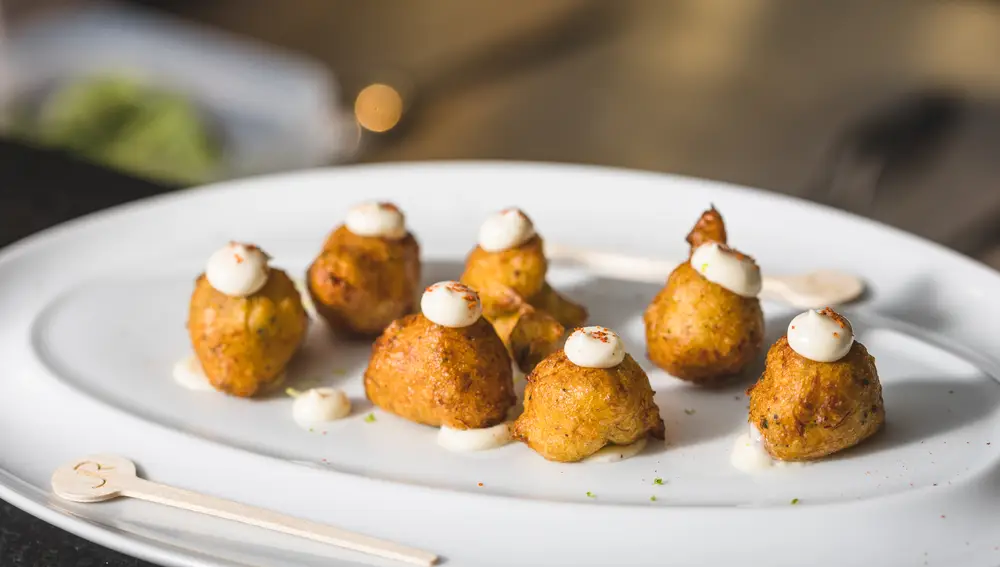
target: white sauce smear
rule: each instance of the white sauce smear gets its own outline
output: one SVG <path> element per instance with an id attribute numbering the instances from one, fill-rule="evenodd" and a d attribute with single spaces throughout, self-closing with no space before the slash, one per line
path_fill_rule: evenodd
<path id="1" fill-rule="evenodd" d="M 578 366 L 588 368 L 610 368 L 618 365 L 624 360 L 625 350 L 623 342 L 618 335 L 609 329 L 597 325 L 576 329 L 567 339 L 564 346 L 564 351 L 569 361 Z"/>
<path id="2" fill-rule="evenodd" d="M 762 282 L 760 270 L 756 263 L 750 258 L 716 242 L 706 242 L 693 251 L 690 261 L 691 266 L 706 279 L 723 287 L 743 297 L 757 297 L 761 290 Z"/>
<path id="3" fill-rule="evenodd" d="M 173 377 L 176 383 L 187 389 L 197 391 L 216 391 L 208 379 L 198 358 L 192 354 L 176 362 L 173 368 Z"/>
<path id="4" fill-rule="evenodd" d="M 209 381 L 199 360 L 196 355 L 192 354 L 174 363 L 172 374 L 176 383 L 187 389 L 197 391 L 216 391 Z M 282 372 L 271 382 L 265 385 L 261 391 L 265 393 L 276 390 L 284 381 L 286 377 L 286 373 Z"/>
<path id="5" fill-rule="evenodd" d="M 760 472 L 773 466 L 775 462 L 763 445 L 760 434 L 755 425 L 749 424 L 747 430 L 736 438 L 731 452 L 730 461 L 735 468 L 743 472 L 750 473 Z"/>
<path id="6" fill-rule="evenodd" d="M 328 387 L 310 389 L 296 396 L 293 405 L 293 418 L 302 428 L 308 428 L 326 422 L 337 420 L 348 416 L 351 411 L 351 402 L 345 393 L 341 390 Z"/>
<path id="7" fill-rule="evenodd" d="M 854 336 L 852 327 L 847 319 L 829 310 L 810 310 L 797 316 L 790 322 L 787 332 L 787 337 L 789 345 L 795 352 L 808 359 L 819 362 L 832 362 L 842 359 L 850 350 L 854 341 Z"/>
<path id="8" fill-rule="evenodd" d="M 487 428 L 461 430 L 442 426 L 439 431 L 436 442 L 442 447 L 452 452 L 470 452 L 487 450 L 497 448 L 508 444 L 511 440 L 511 422 L 504 422 L 495 426 Z"/>
<path id="9" fill-rule="evenodd" d="M 222 293 L 232 297 L 245 297 L 253 294 L 260 290 L 267 282 L 269 273 L 268 256 L 255 246 L 235 242 L 231 243 L 212 254 L 207 263 L 205 271 L 206 278 L 212 287 Z"/>
<path id="10" fill-rule="evenodd" d="M 455 281 L 443 281 L 435 284 L 427 288 L 421 298 L 421 310 L 424 316 L 434 323 L 447 327 L 457 328 L 470 326 L 478 321 L 482 313 L 482 307 L 478 294 L 467 286 Z"/>
<path id="11" fill-rule="evenodd" d="M 479 247 L 489 252 L 498 252 L 517 247 L 533 238 L 536 233 L 531 220 L 519 209 L 514 208 L 501 211 L 487 218 L 481 226 L 479 233 Z"/>
<path id="12" fill-rule="evenodd" d="M 584 458 L 581 462 L 588 463 L 595 463 L 599 464 L 617 462 L 636 456 L 644 449 L 647 443 L 647 437 L 644 436 L 638 440 L 628 445 L 607 445 L 588 457 Z"/>
<path id="13" fill-rule="evenodd" d="M 345 226 L 351 232 L 359 236 L 376 237 L 397 240 L 406 236 L 407 232 L 404 215 L 396 206 L 390 203 L 381 203 L 371 202 L 358 205 L 349 211 L 345 220 Z"/>

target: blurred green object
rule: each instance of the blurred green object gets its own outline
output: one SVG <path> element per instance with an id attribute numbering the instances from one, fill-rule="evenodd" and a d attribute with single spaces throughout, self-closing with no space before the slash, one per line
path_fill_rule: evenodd
<path id="1" fill-rule="evenodd" d="M 79 80 L 57 89 L 43 101 L 34 116 L 21 116 L 20 127 L 21 134 L 41 144 L 62 148 L 109 167 L 161 182 L 188 185 L 207 181 L 216 173 L 221 151 L 208 126 L 196 107 L 184 97 L 147 86 L 129 77 L 99 77 Z"/>

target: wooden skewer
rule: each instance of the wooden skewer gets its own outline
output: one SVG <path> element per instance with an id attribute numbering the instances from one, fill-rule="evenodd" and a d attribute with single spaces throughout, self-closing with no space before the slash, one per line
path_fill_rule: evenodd
<path id="1" fill-rule="evenodd" d="M 87 503 L 104 501 L 119 497 L 131 497 L 238 522 L 304 538 L 376 556 L 423 566 L 432 566 L 439 560 L 435 554 L 323 524 L 318 523 L 243 504 L 148 481 L 138 478 L 134 463 L 124 458 L 112 455 L 96 455 L 77 460 L 56 470 L 51 481 L 55 495 L 70 501 Z"/>
<path id="2" fill-rule="evenodd" d="M 865 286 L 861 279 L 851 274 L 833 270 L 819 270 L 805 274 L 762 277 L 762 297 L 787 303 L 796 307 L 807 309 L 838 305 L 855 300 L 863 294 Z M 648 283 L 663 284 L 677 264 L 666 261 L 635 257 L 546 243 L 545 248 L 546 256 L 555 263 L 565 263 L 585 268 L 594 274 L 610 278 Z"/>

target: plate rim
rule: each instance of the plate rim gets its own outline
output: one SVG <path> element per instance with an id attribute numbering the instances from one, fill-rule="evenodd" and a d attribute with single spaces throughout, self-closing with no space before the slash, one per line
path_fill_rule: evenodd
<path id="1" fill-rule="evenodd" d="M 155 196 L 138 199 L 87 214 L 32 234 L 0 249 L 0 268 L 67 232 L 73 231 L 139 210 L 199 196 L 207 192 L 230 192 L 251 185 L 265 185 L 297 178 L 321 177 L 359 171 L 395 171 L 405 175 L 408 170 L 467 169 L 493 168 L 544 169 L 580 174 L 595 172 L 610 175 L 657 179 L 665 183 L 705 183 L 723 191 L 747 194 L 754 198 L 806 207 L 852 221 L 870 225 L 921 246 L 934 248 L 948 257 L 996 281 L 1000 281 L 1000 273 L 973 258 L 922 237 L 868 218 L 795 196 L 715 180 L 651 171 L 596 165 L 496 160 L 442 160 L 419 162 L 399 162 L 327 167 L 249 177 L 166 192 Z M 0 467 L 0 497 L 16 507 L 48 523 L 94 543 L 143 559 L 169 565 L 227 566 L 247 564 L 214 557 L 209 560 L 197 557 L 193 552 L 158 542 L 143 541 L 135 536 L 109 527 L 97 526 L 45 503 L 44 493 L 35 485 Z M 257 457 L 273 459 L 269 456 L 256 453 Z M 26 490 L 19 492 L 16 488 L 19 484 Z M 493 499 L 490 494 L 477 495 Z"/>

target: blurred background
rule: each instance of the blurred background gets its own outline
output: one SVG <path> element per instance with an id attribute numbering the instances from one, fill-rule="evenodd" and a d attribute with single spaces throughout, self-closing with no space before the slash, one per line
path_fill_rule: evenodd
<path id="1" fill-rule="evenodd" d="M 753 186 L 829 204 L 917 233 L 1000 269 L 1000 2 L 984 0 L 421 0 L 141 0 L 110 2 L 78 0 L 0 0 L 0 245 L 86 212 L 130 200 L 215 180 L 324 165 L 407 160 L 506 159 L 588 163 L 684 174 Z M 84 542 L 0 503 L 0 564 L 133 567 L 146 564 Z"/>
<path id="2" fill-rule="evenodd" d="M 217 0 L 102 2 L 63 0 L 3 0 L 0 55 L 1 136 L 23 143 L 61 149 L 105 166 L 176 188 L 213 180 L 327 164 L 440 159 L 511 159 L 590 163 L 684 174 L 755 186 L 833 205 L 915 232 L 1000 268 L 1000 21 L 1000 2 L 981 0 L 926 1 L 634 0 L 602 1 L 566 0 L 427 0 L 419 2 L 308 0 Z"/>

